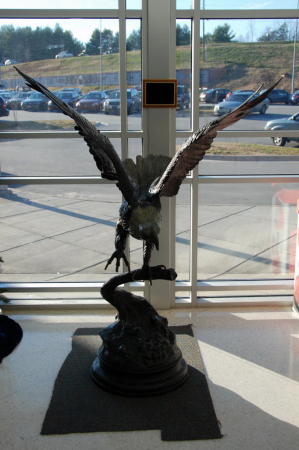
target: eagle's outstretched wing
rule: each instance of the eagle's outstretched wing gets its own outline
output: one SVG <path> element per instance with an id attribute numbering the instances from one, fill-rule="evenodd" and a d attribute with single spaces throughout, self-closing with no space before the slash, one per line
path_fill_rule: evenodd
<path id="1" fill-rule="evenodd" d="M 98 130 L 85 118 L 52 93 L 43 85 L 24 73 L 16 67 L 14 67 L 21 76 L 26 80 L 29 87 L 40 92 L 48 97 L 55 104 L 61 109 L 64 114 L 72 118 L 78 124 L 74 127 L 84 139 L 88 145 L 90 153 L 92 154 L 98 168 L 101 172 L 101 177 L 111 180 L 116 180 L 118 186 L 128 203 L 132 205 L 135 201 L 138 188 L 128 174 L 125 168 L 113 146 L 110 140 Z"/>
<path id="2" fill-rule="evenodd" d="M 189 138 L 185 141 L 172 159 L 159 181 L 154 186 L 149 189 L 149 194 L 152 195 L 166 196 L 171 197 L 178 193 L 181 183 L 187 175 L 203 158 L 206 152 L 210 147 L 217 134 L 217 131 L 221 130 L 235 123 L 249 113 L 252 108 L 267 98 L 270 93 L 277 85 L 280 80 L 262 94 L 255 96 L 261 89 L 263 85 L 259 87 L 255 93 L 246 100 L 243 104 L 217 119 L 207 124 L 197 131 Z"/>

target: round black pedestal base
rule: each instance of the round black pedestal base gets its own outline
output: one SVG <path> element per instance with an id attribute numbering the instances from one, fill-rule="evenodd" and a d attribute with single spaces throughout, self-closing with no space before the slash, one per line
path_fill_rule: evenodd
<path id="1" fill-rule="evenodd" d="M 115 394 L 133 397 L 146 397 L 160 395 L 175 389 L 185 382 L 188 377 L 188 367 L 184 359 L 181 356 L 176 362 L 169 365 L 164 364 L 158 367 L 145 370 L 127 371 L 122 368 L 113 367 L 110 365 L 99 356 L 96 358 L 91 367 L 91 374 L 94 381 L 102 388 Z"/>

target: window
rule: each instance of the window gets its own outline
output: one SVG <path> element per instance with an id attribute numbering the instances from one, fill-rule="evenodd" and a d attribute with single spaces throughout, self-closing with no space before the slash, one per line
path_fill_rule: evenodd
<path id="1" fill-rule="evenodd" d="M 1 50 L 4 61 L 11 60 L 58 94 L 64 88 L 76 88 L 80 99 L 90 92 L 102 92 L 103 102 L 82 105 L 82 113 L 110 138 L 122 159 L 152 152 L 171 155 L 192 132 L 217 117 L 215 107 L 234 91 L 253 90 L 264 80 L 267 87 L 281 75 L 285 75 L 277 92 L 290 92 L 293 79 L 298 88 L 291 69 L 294 55 L 296 24 L 299 14 L 293 1 L 285 5 L 284 13 L 280 15 L 278 4 L 267 10 L 235 9 L 235 5 L 204 1 L 150 2 L 132 1 L 98 2 L 95 14 L 94 2 L 75 3 L 66 15 L 64 2 L 50 6 L 56 13 L 35 9 L 33 1 L 26 4 L 27 10 L 19 10 L 19 3 L 14 0 L 10 10 L 0 10 Z M 153 256 L 153 261 L 176 266 L 178 273 L 177 286 L 152 287 L 133 285 L 132 289 L 144 291 L 157 307 L 195 305 L 206 292 L 203 287 L 214 294 L 222 283 L 230 294 L 246 288 L 251 294 L 262 280 L 278 280 L 285 280 L 286 287 L 293 276 L 295 202 L 299 179 L 296 159 L 298 131 L 291 127 L 286 135 L 266 124 L 295 115 L 296 98 L 294 104 L 272 101 L 264 113 L 255 112 L 219 134 L 206 158 L 184 183 L 177 198 L 163 203 L 164 225 L 161 254 Z M 14 243 L 12 247 L 0 246 L 0 252 L 8 268 L 6 275 L 8 281 L 77 282 L 106 281 L 115 269 L 104 270 L 105 262 L 113 250 L 114 230 L 121 198 L 116 188 L 101 179 L 86 145 L 74 130 L 74 123 L 58 111 L 51 111 L 47 103 L 33 104 L 26 110 L 26 98 L 9 110 L 9 115 L 1 117 L 1 183 L 10 187 L 1 193 L 2 212 L 17 204 L 19 214 L 5 214 L 0 225 Z M 142 110 L 141 78 L 174 78 L 178 79 L 178 111 Z M 11 65 L 1 66 L 1 82 L 7 90 L 26 87 Z M 142 243 L 131 239 L 130 247 L 132 266 L 137 267 L 142 253 Z M 27 39 L 22 46 L 8 47 L 10 33 L 15 36 L 27 27 Z M 205 95 L 215 94 L 208 102 L 201 100 L 199 88 Z M 31 39 L 33 35 L 44 43 L 39 54 L 37 40 Z M 34 177 L 53 177 L 47 181 Z M 8 41 L 3 42 L 4 30 Z M 65 51 L 64 57 L 54 58 Z"/>

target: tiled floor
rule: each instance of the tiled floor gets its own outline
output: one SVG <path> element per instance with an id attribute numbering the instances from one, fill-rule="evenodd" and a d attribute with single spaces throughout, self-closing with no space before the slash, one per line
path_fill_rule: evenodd
<path id="1" fill-rule="evenodd" d="M 161 442 L 159 431 L 77 434 L 54 436 L 40 436 L 40 430 L 51 396 L 54 380 L 71 347 L 71 337 L 76 328 L 108 325 L 115 319 L 111 311 L 97 311 L 66 313 L 41 312 L 9 315 L 21 325 L 24 331 L 23 340 L 13 353 L 4 359 L 0 367 L 0 450 L 24 450 L 129 449 L 217 449 L 294 450 L 299 448 L 299 318 L 288 308 L 283 307 L 253 308 L 222 308 L 170 311 L 160 311 L 172 325 L 191 323 L 203 358 L 209 385 L 217 416 L 222 425 L 223 439 L 213 441 Z"/>

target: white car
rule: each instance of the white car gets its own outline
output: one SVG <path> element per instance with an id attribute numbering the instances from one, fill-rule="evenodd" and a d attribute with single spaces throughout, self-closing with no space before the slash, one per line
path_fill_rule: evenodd
<path id="1" fill-rule="evenodd" d="M 54 57 L 56 58 L 62 58 L 73 57 L 73 54 L 66 51 L 63 51 L 61 52 Z"/>
<path id="2" fill-rule="evenodd" d="M 234 93 L 221 102 L 214 106 L 214 114 L 220 116 L 227 113 L 243 104 L 247 99 L 254 94 L 251 92 L 243 92 L 239 93 Z M 270 102 L 269 99 L 265 99 L 260 103 L 253 108 L 252 107 L 251 113 L 255 112 L 259 112 L 260 114 L 264 114 L 269 107 Z M 259 94 L 255 94 L 254 98 L 260 95 Z"/>
<path id="3" fill-rule="evenodd" d="M 17 61 L 13 59 L 9 60 L 6 60 L 4 64 L 6 65 L 4 66 L 15 64 L 17 64 Z"/>

